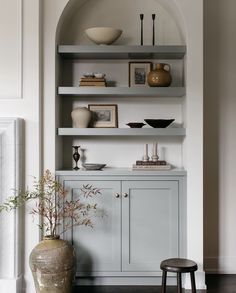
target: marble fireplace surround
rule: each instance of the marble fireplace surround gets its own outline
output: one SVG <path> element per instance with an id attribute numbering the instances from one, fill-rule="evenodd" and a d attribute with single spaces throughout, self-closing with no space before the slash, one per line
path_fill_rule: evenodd
<path id="1" fill-rule="evenodd" d="M 24 141 L 23 134 L 23 119 L 17 118 L 0 118 L 0 202 L 3 202 L 5 198 L 12 194 L 14 189 L 20 189 L 22 186 L 23 150 Z M 0 273 L 0 291 L 6 293 L 16 293 L 20 292 L 22 275 L 21 261 L 22 255 L 20 254 L 23 237 L 19 238 L 22 233 L 21 210 L 17 209 L 17 210 L 7 213 L 4 212 L 0 214 Z"/>

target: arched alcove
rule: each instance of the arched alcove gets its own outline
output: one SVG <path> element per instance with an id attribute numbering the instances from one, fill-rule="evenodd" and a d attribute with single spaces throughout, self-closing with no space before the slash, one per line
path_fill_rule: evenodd
<path id="1" fill-rule="evenodd" d="M 167 158 L 173 165 L 186 167 L 188 174 L 186 193 L 186 204 L 181 212 L 186 213 L 186 224 L 180 227 L 181 232 L 186 233 L 185 246 L 186 257 L 192 258 L 198 262 L 199 266 L 198 278 L 199 288 L 204 288 L 204 282 L 202 240 L 202 144 L 202 58 L 201 1 L 173 0 L 117 0 L 53 0 L 45 3 L 45 9 L 51 8 L 46 18 L 49 24 L 54 23 L 49 30 L 45 32 L 45 74 L 44 78 L 46 123 L 45 132 L 45 161 L 55 167 L 59 176 L 72 167 L 72 145 L 81 144 L 77 137 L 63 137 L 58 136 L 54 139 L 55 129 L 62 127 L 72 128 L 72 124 L 70 115 L 71 109 L 77 106 L 86 106 L 90 103 L 113 103 L 119 105 L 119 127 L 124 129 L 126 123 L 133 119 L 143 119 L 143 112 L 155 115 L 175 116 L 177 124 L 187 123 L 187 135 L 183 140 L 165 137 L 158 141 L 159 145 L 167 148 Z M 127 88 L 128 70 L 128 60 L 117 60 L 113 61 L 101 60 L 77 60 L 73 57 L 67 59 L 55 54 L 56 45 L 90 45 L 96 47 L 84 34 L 84 28 L 104 25 L 118 27 L 123 30 L 123 34 L 114 45 L 140 45 L 140 13 L 145 13 L 144 26 L 144 45 L 151 45 L 152 35 L 152 27 L 151 14 L 156 12 L 156 45 L 187 45 L 187 58 L 180 60 L 171 60 L 174 86 L 185 86 L 187 94 L 183 99 L 174 98 L 134 97 L 110 97 L 111 101 L 107 97 L 79 96 L 69 97 L 63 94 L 59 95 L 55 92 L 56 86 L 77 87 L 83 72 L 106 70 L 107 76 L 117 80 L 118 86 Z M 153 138 L 135 137 L 130 138 L 100 137 L 95 141 L 91 137 L 86 140 L 87 156 L 91 162 L 104 163 L 114 163 L 112 167 L 117 167 L 118 163 L 123 167 L 131 166 L 135 159 L 142 156 L 144 140 L 150 144 Z M 51 6 L 57 6 L 60 2 L 60 10 L 55 14 Z M 55 115 L 55 124 L 48 123 L 53 115 Z M 175 62 L 183 62 L 180 66 Z M 55 159 L 51 154 L 56 153 Z M 82 140 L 82 145 L 86 143 Z"/>
<path id="2" fill-rule="evenodd" d="M 138 0 L 122 0 L 118 1 L 112 0 L 84 0 L 78 1 L 70 0 L 67 4 L 63 12 L 58 25 L 57 35 L 57 39 L 60 44 L 70 44 L 87 45 L 92 43 L 85 35 L 84 30 L 89 27 L 100 26 L 111 26 L 119 28 L 123 30 L 123 34 L 116 43 L 118 45 L 140 45 L 140 23 L 139 14 L 144 13 L 144 45 L 151 45 L 152 39 L 152 23 L 151 14 L 156 13 L 156 43 L 159 45 L 185 45 L 185 30 L 183 18 L 176 4 L 173 0 L 146 0 L 149 2 L 146 6 L 146 1 Z"/>

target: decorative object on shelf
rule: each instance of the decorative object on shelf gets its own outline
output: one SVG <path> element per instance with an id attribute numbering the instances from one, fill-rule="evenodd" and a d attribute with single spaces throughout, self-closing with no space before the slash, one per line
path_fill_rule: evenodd
<path id="1" fill-rule="evenodd" d="M 175 119 L 144 119 L 145 122 L 149 125 L 154 128 L 165 128 L 171 124 L 171 123 L 175 121 Z"/>
<path id="2" fill-rule="evenodd" d="M 92 218 L 96 212 L 97 208 L 97 204 L 87 203 L 79 197 L 75 200 L 71 198 L 67 198 L 67 193 L 63 186 L 58 182 L 49 170 L 46 170 L 42 178 L 37 181 L 35 180 L 33 185 L 35 189 L 23 191 L 15 191 L 15 195 L 8 198 L 0 207 L 0 211 L 10 211 L 20 207 L 25 203 L 31 200 L 37 200 L 35 205 L 30 212 L 33 215 L 41 216 L 43 221 L 39 227 L 45 234 L 44 238 L 32 251 L 30 255 L 30 266 L 33 276 L 35 285 L 36 293 L 52 292 L 57 293 L 72 292 L 72 284 L 75 274 L 76 257 L 74 248 L 69 242 L 62 240 L 58 234 L 60 229 L 60 234 L 75 226 L 83 225 L 93 227 Z M 90 185 L 85 185 L 80 190 L 80 195 L 86 199 L 101 194 L 100 190 Z"/>
<path id="3" fill-rule="evenodd" d="M 91 104 L 89 105 L 88 106 L 89 110 L 91 111 L 93 115 L 92 116 L 93 127 L 98 128 L 117 128 L 118 126 L 118 114 L 117 105 L 115 104 Z"/>
<path id="4" fill-rule="evenodd" d="M 144 162 L 149 161 L 148 150 L 148 144 L 145 144 L 144 147 L 144 154 L 142 159 Z"/>
<path id="5" fill-rule="evenodd" d="M 163 63 L 160 63 L 156 64 L 156 69 L 149 72 L 147 77 L 147 81 L 150 87 L 166 87 L 170 86 L 172 79 L 170 72 L 170 65 L 168 64 Z"/>
<path id="6" fill-rule="evenodd" d="M 99 164 L 88 163 L 81 165 L 87 170 L 101 170 L 107 165 L 105 164 Z"/>
<path id="7" fill-rule="evenodd" d="M 72 169 L 77 170 L 79 170 L 78 164 L 79 158 L 80 160 L 80 155 L 78 151 L 78 148 L 79 150 L 80 146 L 72 146 L 74 149 L 73 158 L 76 164 L 76 166 Z"/>
<path id="8" fill-rule="evenodd" d="M 99 77 L 82 77 L 80 80 L 79 86 L 81 87 L 82 86 L 97 86 L 106 87 L 107 83 L 106 85 L 106 79 L 103 77 L 97 78 Z"/>
<path id="9" fill-rule="evenodd" d="M 153 33 L 152 43 L 153 47 L 155 44 L 155 16 L 157 15 L 153 14 L 152 15 L 152 35 Z"/>
<path id="10" fill-rule="evenodd" d="M 153 143 L 152 156 L 152 161 L 154 162 L 158 161 L 159 158 L 157 154 L 157 143 L 155 142 Z"/>
<path id="11" fill-rule="evenodd" d="M 84 77 L 89 78 L 93 78 L 94 77 L 94 73 L 92 72 L 87 72 L 83 74 Z"/>
<path id="12" fill-rule="evenodd" d="M 142 47 L 143 43 L 143 24 L 144 14 L 140 14 L 141 26 L 141 39 L 140 44 Z"/>
<path id="13" fill-rule="evenodd" d="M 145 161 L 137 160 L 136 163 L 137 167 L 138 166 L 142 165 L 140 166 L 146 165 L 144 166 L 149 165 L 147 166 L 152 165 L 167 165 L 167 162 L 165 160 L 149 161 Z"/>
<path id="14" fill-rule="evenodd" d="M 99 72 L 95 72 L 97 73 L 94 73 L 95 78 L 105 78 L 106 74 Z"/>
<path id="15" fill-rule="evenodd" d="M 116 28 L 108 27 L 93 27 L 85 30 L 85 32 L 88 38 L 95 43 L 99 45 L 109 45 L 113 43 L 119 38 L 122 33 L 122 30 Z"/>
<path id="16" fill-rule="evenodd" d="M 151 69 L 152 62 L 129 62 L 129 87 L 135 87 L 146 86 L 148 85 L 147 81 L 147 77 Z"/>
<path id="17" fill-rule="evenodd" d="M 145 123 L 141 122 L 130 122 L 125 125 L 127 125 L 131 128 L 141 128 L 145 125 L 147 125 Z"/>
<path id="18" fill-rule="evenodd" d="M 162 165 L 138 165 L 134 164 L 132 167 L 132 170 L 142 170 L 151 171 L 149 170 L 153 171 L 164 170 L 169 170 L 171 169 L 171 165 L 170 164 Z"/>
<path id="19" fill-rule="evenodd" d="M 74 123 L 75 127 L 80 128 L 86 128 L 88 127 L 92 117 L 92 113 L 91 112 L 88 108 L 84 107 L 77 107 L 71 112 L 71 116 Z"/>

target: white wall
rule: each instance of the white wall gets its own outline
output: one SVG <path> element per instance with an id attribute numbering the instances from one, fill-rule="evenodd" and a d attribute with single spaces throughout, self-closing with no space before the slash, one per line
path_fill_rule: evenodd
<path id="1" fill-rule="evenodd" d="M 219 0 L 206 0 L 205 3 L 205 44 L 204 48 L 205 68 L 204 72 L 205 76 L 204 97 L 204 128 L 205 132 L 204 137 L 204 202 L 205 206 L 204 221 L 205 225 L 204 240 L 205 267 L 207 271 L 213 272 L 232 273 L 236 273 L 236 235 L 235 231 L 236 215 L 235 211 L 236 203 L 236 173 L 235 169 L 236 161 L 236 133 L 235 129 L 236 121 L 236 88 L 235 84 L 236 80 L 236 60 L 235 56 L 236 40 L 235 30 L 236 24 L 235 12 L 236 10 L 236 0 L 230 0 L 223 1 Z"/>
<path id="2" fill-rule="evenodd" d="M 32 176 L 38 177 L 40 168 L 40 117 L 39 112 L 40 90 L 40 66 L 39 59 L 40 55 L 39 28 L 40 21 L 39 17 L 40 5 L 41 0 L 31 0 L 15 1 L 1 0 L 1 30 L 0 28 L 1 43 L 0 47 L 1 51 L 1 56 L 0 60 L 1 64 L 0 75 L 1 79 L 0 94 L 0 117 L 22 117 L 25 121 L 25 138 L 24 136 L 25 152 L 24 157 L 25 167 L 22 174 L 25 179 L 25 185 L 31 186 L 32 182 Z M 23 260 L 23 270 L 25 281 L 28 287 L 28 292 L 34 292 L 33 285 L 33 280 L 29 270 L 28 261 L 29 254 L 32 249 L 39 240 L 39 234 L 37 224 L 37 218 L 33 223 L 32 216 L 27 213 L 25 216 L 22 237 L 22 243 L 25 248 L 24 253 L 21 253 Z M 22 79 L 22 95 L 19 89 Z M 22 30 L 17 25 L 22 22 Z"/>

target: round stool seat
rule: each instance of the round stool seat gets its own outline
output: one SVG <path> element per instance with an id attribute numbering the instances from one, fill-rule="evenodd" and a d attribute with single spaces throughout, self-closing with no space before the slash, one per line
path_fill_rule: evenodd
<path id="1" fill-rule="evenodd" d="M 188 259 L 176 258 L 170 258 L 172 259 L 167 259 L 161 262 L 160 268 L 165 271 L 173 272 L 178 273 L 182 273 L 193 272 L 197 270 L 198 269 L 197 264 L 193 261 Z"/>

